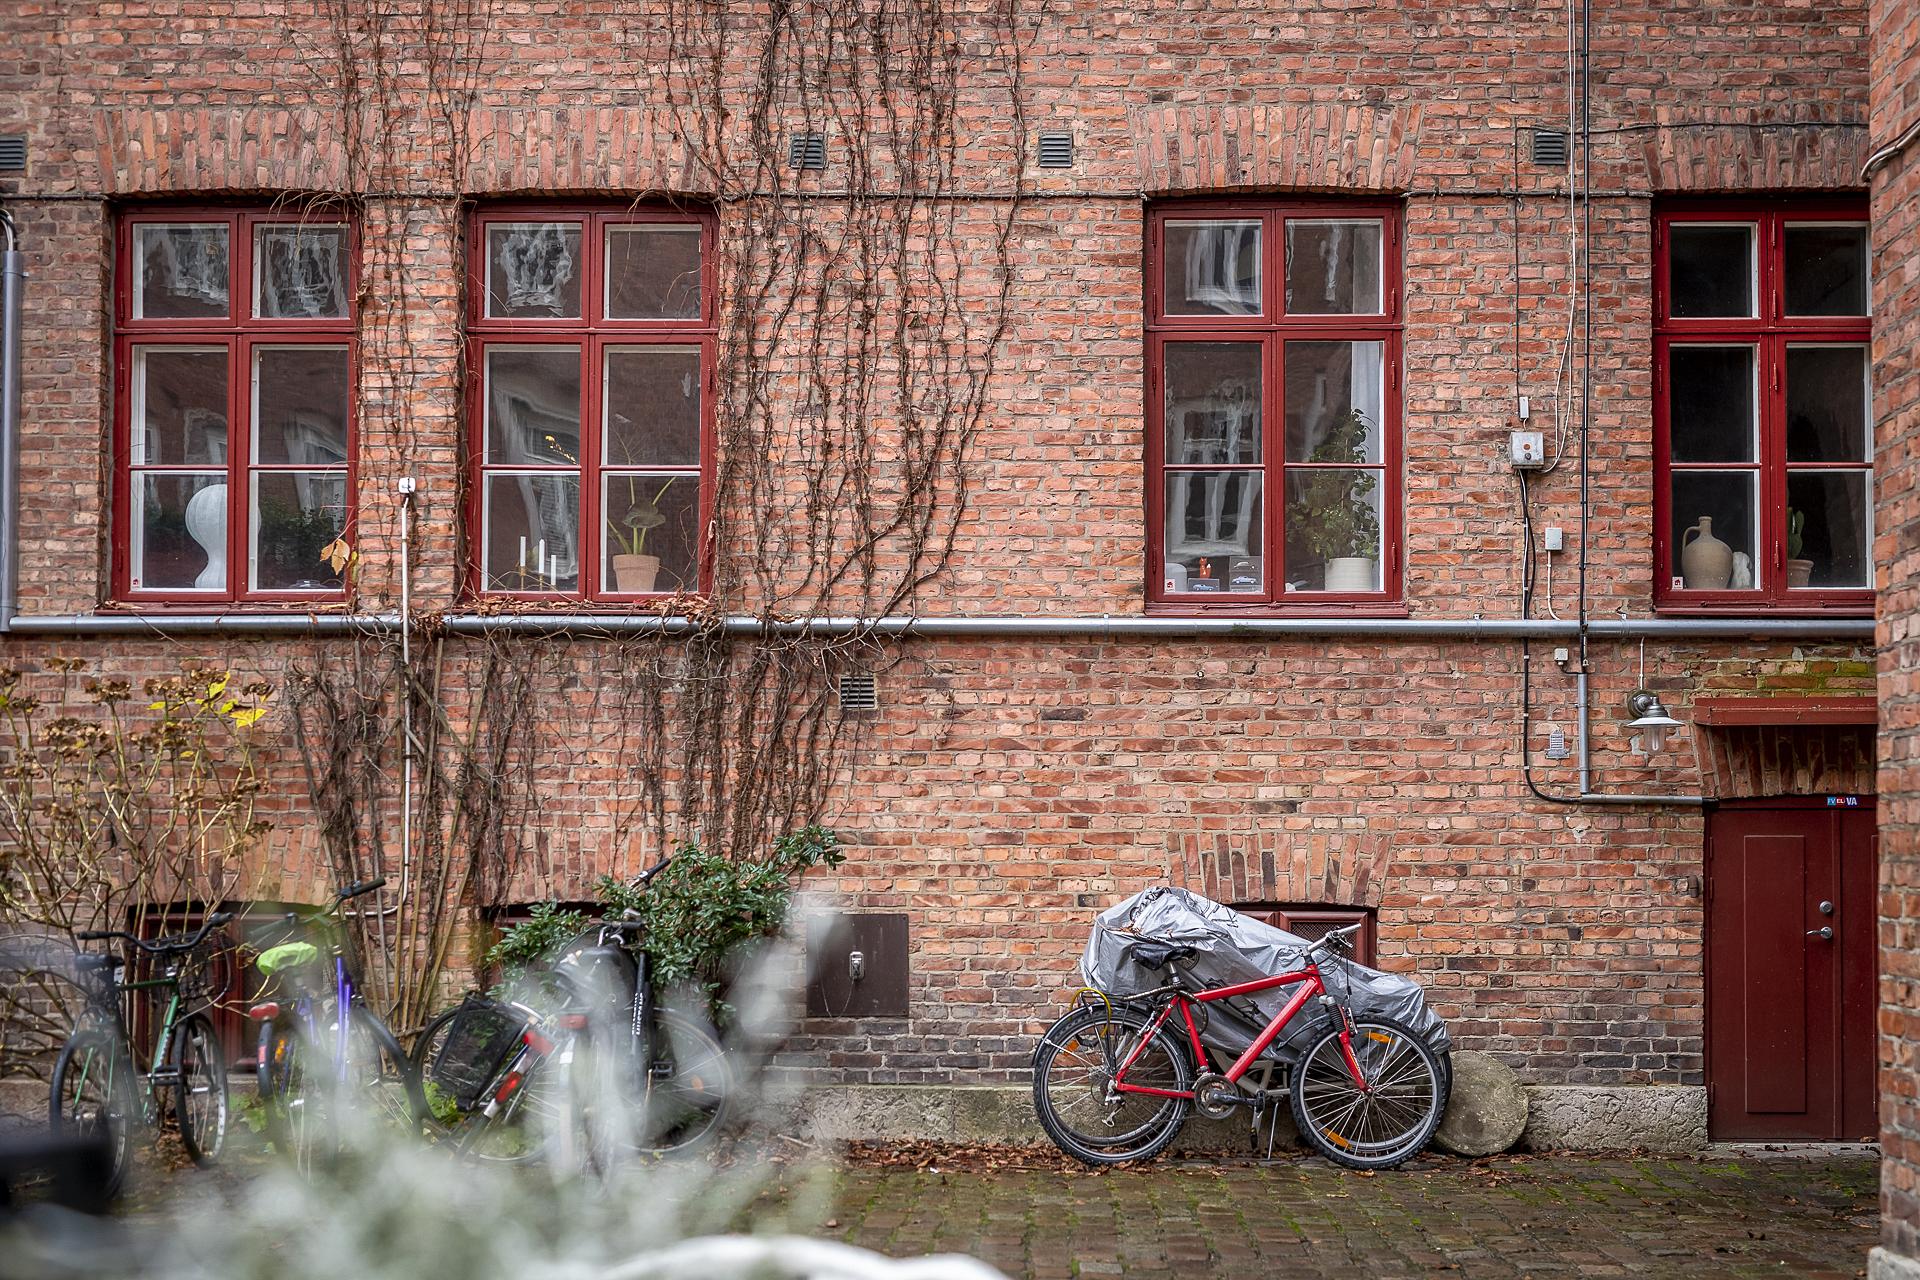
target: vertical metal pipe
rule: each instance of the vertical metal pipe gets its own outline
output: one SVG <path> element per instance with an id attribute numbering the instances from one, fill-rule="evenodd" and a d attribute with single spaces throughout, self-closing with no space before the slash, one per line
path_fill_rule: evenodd
<path id="1" fill-rule="evenodd" d="M 1592 332 L 1593 294 L 1592 286 L 1591 201 L 1592 136 L 1591 123 L 1591 0 L 1581 0 L 1580 70 L 1581 248 L 1578 276 L 1582 292 L 1581 381 L 1579 436 L 1580 461 L 1579 484 L 1580 542 L 1577 591 L 1578 653 L 1577 679 L 1579 792 L 1584 796 L 1591 792 L 1590 760 L 1588 568 L 1589 562 L 1591 507 L 1590 490 L 1591 466 L 1590 450 L 1593 339 Z"/>
<path id="2" fill-rule="evenodd" d="M 0 209 L 0 225 L 5 231 L 5 250 L 0 255 L 0 633 L 8 630 L 18 611 L 18 535 L 22 338 L 27 256 L 18 249 L 15 225 L 10 215 Z"/>

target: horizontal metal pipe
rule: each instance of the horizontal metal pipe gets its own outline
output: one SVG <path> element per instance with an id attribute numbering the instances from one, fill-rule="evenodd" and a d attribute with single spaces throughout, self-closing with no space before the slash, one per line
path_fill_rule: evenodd
<path id="1" fill-rule="evenodd" d="M 878 617 L 839 616 L 773 622 L 770 629 L 779 635 L 1037 638 L 1182 638 L 1259 639 L 1318 638 L 1550 640 L 1576 637 L 1578 626 L 1573 620 L 1335 618 L 1107 617 L 1018 615 L 976 617 L 891 615 Z M 20 635 L 65 636 L 144 634 L 159 636 L 218 634 L 337 634 L 398 631 L 401 622 L 396 614 L 230 614 L 190 615 L 95 614 L 16 617 L 11 632 Z M 1589 632 L 1602 638 L 1803 640 L 1833 642 L 1872 642 L 1875 628 L 1871 619 L 1653 619 L 1592 620 Z M 555 614 L 442 614 L 438 624 L 454 634 L 510 634 L 598 636 L 692 632 L 704 625 L 686 616 Z M 769 625 L 753 615 L 733 615 L 724 620 L 724 629 L 737 634 L 761 634 Z"/>
<path id="2" fill-rule="evenodd" d="M 1703 807 L 1706 803 L 1706 797 L 1696 794 L 1662 795 L 1611 794 L 1587 792 L 1574 797 L 1578 803 L 1600 805 L 1625 805 L 1629 806 L 1650 805 L 1688 807 Z"/>

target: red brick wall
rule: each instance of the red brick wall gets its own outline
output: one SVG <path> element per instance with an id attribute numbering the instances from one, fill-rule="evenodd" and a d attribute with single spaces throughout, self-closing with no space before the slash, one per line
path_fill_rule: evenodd
<path id="1" fill-rule="evenodd" d="M 1015 1079 L 1034 1028 L 1055 1010 L 1095 908 L 1169 877 L 1230 897 L 1373 905 L 1385 964 L 1421 972 L 1467 1045 L 1494 1049 L 1545 1082 L 1701 1082 L 1701 829 L 1697 809 L 1557 807 L 1530 798 L 1518 773 L 1519 649 L 1513 642 L 1170 640 L 914 642 L 882 677 L 883 710 L 833 817 L 859 847 L 828 896 L 914 917 L 913 1014 L 906 1022 L 810 1026 L 814 1048 L 854 1080 Z M 1037 171 L 1013 235 L 1014 315 L 977 450 L 975 487 L 951 572 L 917 602 L 923 613 L 1139 614 L 1143 607 L 1142 198 L 1246 189 L 1404 195 L 1407 603 L 1415 618 L 1512 617 L 1517 610 L 1520 529 L 1505 451 L 1517 391 L 1531 396 L 1537 426 L 1577 407 L 1556 386 L 1573 264 L 1564 171 L 1525 162 L 1526 129 L 1566 124 L 1566 10 L 1503 5 L 1297 2 L 1252 8 L 1164 2 L 1023 10 L 1028 121 L 1074 132 L 1081 160 L 1072 171 Z M 375 167 L 358 164 L 324 34 L 250 6 L 129 4 L 108 15 L 16 4 L 0 24 L 25 52 L 0 70 L 0 129 L 26 128 L 32 168 L 0 186 L 32 253 L 23 560 L 25 609 L 39 615 L 90 610 L 102 601 L 110 200 L 365 187 L 364 234 L 401 249 L 408 271 L 366 280 L 361 603 L 393 601 L 391 478 L 402 464 L 424 485 L 415 588 L 423 608 L 456 603 L 459 198 L 492 193 L 700 193 L 705 180 L 670 140 L 640 64 L 605 54 L 622 24 L 597 13 L 499 2 L 487 11 L 474 111 L 457 119 L 458 149 L 416 80 L 402 84 L 399 149 Z M 1597 16 L 1594 66 L 1594 340 L 1592 592 L 1597 617 L 1651 616 L 1651 208 L 1666 193 L 1856 189 L 1869 80 L 1863 5 L 1692 2 Z M 618 734 L 588 693 L 608 649 L 579 642 L 552 718 L 537 869 L 514 893 L 566 896 L 591 873 L 638 857 L 604 797 L 619 771 L 578 749 Z M 1683 719 L 1695 694 L 1864 691 L 1873 677 L 1864 645 L 1733 641 L 1649 644 L 1645 678 Z M 1639 680 L 1637 645 L 1594 645 L 1595 784 L 1607 790 L 1701 790 L 1700 735 L 1688 731 L 1653 768 L 1627 757 L 1619 704 Z M 15 661 L 75 651 L 136 675 L 194 654 L 269 671 L 316 643 L 12 641 Z M 963 191 L 1004 196 L 1013 152 L 1000 88 L 968 82 L 960 106 Z M 1573 682 L 1535 646 L 1535 756 L 1542 785 L 1569 791 L 1573 765 L 1542 761 L 1548 727 L 1574 731 Z M 1535 520 L 1579 531 L 1572 465 L 1536 482 Z M 277 861 L 297 863 L 306 850 L 293 782 Z M 1572 556 L 1538 605 L 1572 616 Z M 1817 791 L 1832 779 L 1803 771 L 1778 786 Z"/>
<path id="2" fill-rule="evenodd" d="M 1880 751 L 1881 825 L 1881 1106 L 1883 1241 L 1890 1252 L 1920 1259 L 1920 810 L 1920 687 L 1915 674 L 1920 668 L 1920 525 L 1920 472 L 1916 471 L 1915 444 L 1920 438 L 1920 374 L 1913 351 L 1920 340 L 1920 148 L 1911 145 L 1885 157 L 1873 176 L 1876 329 L 1874 347 L 1879 474 L 1876 559 L 1884 576 L 1879 609 L 1881 725 Z M 1920 5 L 1910 0 L 1877 0 L 1874 6 L 1872 135 L 1877 144 L 1890 144 L 1920 117 Z"/>

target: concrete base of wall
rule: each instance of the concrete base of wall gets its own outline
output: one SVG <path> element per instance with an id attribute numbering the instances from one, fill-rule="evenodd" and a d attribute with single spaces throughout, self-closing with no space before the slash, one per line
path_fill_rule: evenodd
<path id="1" fill-rule="evenodd" d="M 1920 1261 L 1905 1255 L 1891 1252 L 1884 1248 L 1877 1246 L 1870 1251 L 1867 1272 L 1868 1280 L 1920 1280 Z"/>
<path id="2" fill-rule="evenodd" d="M 802 1096 L 800 1131 L 820 1141 L 918 1139 L 963 1142 L 1039 1142 L 1045 1140 L 1033 1113 L 1030 1090 L 1020 1086 L 962 1087 L 911 1085 L 845 1085 L 810 1089 Z M 1521 1146 L 1536 1150 L 1625 1150 L 1694 1151 L 1707 1145 L 1705 1088 L 1676 1086 L 1622 1087 L 1528 1086 L 1529 1118 Z M 1222 1122 L 1191 1121 L 1174 1150 L 1249 1149 L 1248 1121 L 1238 1118 Z M 1283 1115 L 1275 1146 L 1298 1145 L 1290 1118 Z"/>

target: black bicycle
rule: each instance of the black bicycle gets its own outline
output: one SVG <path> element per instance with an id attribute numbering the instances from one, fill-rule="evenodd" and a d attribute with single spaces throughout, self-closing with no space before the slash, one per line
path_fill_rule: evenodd
<path id="1" fill-rule="evenodd" d="M 124 930 L 82 931 L 74 936 L 81 941 L 121 941 L 148 964 L 148 976 L 121 977 L 129 962 L 119 953 L 77 953 L 74 962 L 86 1005 L 80 1022 L 57 1058 L 51 1084 L 48 1118 L 55 1133 L 104 1141 L 110 1153 L 109 1195 L 117 1195 L 124 1185 L 137 1129 L 154 1130 L 167 1118 L 167 1098 L 184 1147 L 195 1164 L 212 1164 L 223 1149 L 229 1113 L 227 1074 L 217 1033 L 204 1011 L 221 992 L 220 959 L 227 949 L 208 946 L 212 934 L 232 919 L 229 913 L 214 913 L 196 931 L 146 940 Z M 126 1013 L 127 995 L 147 1001 L 152 1033 L 144 1071 L 137 1065 Z"/>
<path id="2" fill-rule="evenodd" d="M 546 975 L 546 1008 L 474 995 L 430 1020 L 414 1046 L 414 1064 L 428 1087 L 432 1118 L 446 1141 L 473 1158 L 511 1163 L 548 1159 L 565 1166 L 603 1169 L 624 1155 L 677 1153 L 699 1147 L 721 1130 L 730 1114 L 735 1085 L 733 1069 L 716 1031 L 698 1012 L 665 1007 L 655 989 L 640 920 L 629 917 L 592 925 L 561 952 Z M 662 862 L 632 883 L 642 889 L 669 864 Z"/>

